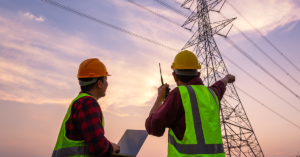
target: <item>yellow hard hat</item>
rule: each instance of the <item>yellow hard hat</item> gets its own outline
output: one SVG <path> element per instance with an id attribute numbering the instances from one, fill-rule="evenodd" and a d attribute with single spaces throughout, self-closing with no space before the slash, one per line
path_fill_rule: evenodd
<path id="1" fill-rule="evenodd" d="M 175 57 L 174 61 L 171 66 L 171 67 L 173 70 L 176 69 L 201 69 L 201 66 L 195 54 L 187 50 L 186 50 L 179 52 Z"/>
<path id="2" fill-rule="evenodd" d="M 91 58 L 84 61 L 80 64 L 77 77 L 80 78 L 92 78 L 99 77 L 110 76 L 107 71 L 106 67 L 105 66 L 99 59 L 95 58 Z"/>

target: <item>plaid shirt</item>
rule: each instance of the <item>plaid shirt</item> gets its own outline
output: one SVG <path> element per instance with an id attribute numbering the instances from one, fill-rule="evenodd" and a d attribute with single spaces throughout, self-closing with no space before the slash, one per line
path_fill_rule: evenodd
<path id="1" fill-rule="evenodd" d="M 94 98 L 89 96 L 86 96 L 79 99 L 73 103 L 70 116 L 65 126 L 66 130 L 66 135 L 68 139 L 77 141 L 84 140 L 89 147 L 89 152 L 90 152 L 98 157 L 111 157 L 113 150 L 113 148 L 111 144 L 104 135 L 104 129 L 102 125 L 102 112 L 100 107 L 98 103 Z"/>

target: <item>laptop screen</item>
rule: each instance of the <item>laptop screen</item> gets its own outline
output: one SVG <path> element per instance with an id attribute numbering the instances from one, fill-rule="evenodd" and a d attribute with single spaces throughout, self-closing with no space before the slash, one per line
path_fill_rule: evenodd
<path id="1" fill-rule="evenodd" d="M 127 156 L 136 157 L 138 153 L 146 139 L 148 135 L 147 131 L 145 130 L 126 130 L 122 137 L 118 143 L 118 144 L 120 147 L 120 154 L 119 152 L 118 156 Z M 118 154 L 113 154 L 116 155 Z"/>

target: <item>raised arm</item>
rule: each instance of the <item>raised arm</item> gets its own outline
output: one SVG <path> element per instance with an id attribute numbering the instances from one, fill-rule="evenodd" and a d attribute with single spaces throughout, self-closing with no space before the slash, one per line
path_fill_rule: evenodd
<path id="1" fill-rule="evenodd" d="M 210 88 L 214 91 L 217 96 L 219 100 L 220 102 L 226 90 L 226 87 L 227 83 L 233 83 L 235 80 L 235 76 L 234 76 L 230 74 L 227 75 L 222 79 L 218 81 L 211 86 L 208 88 Z"/>

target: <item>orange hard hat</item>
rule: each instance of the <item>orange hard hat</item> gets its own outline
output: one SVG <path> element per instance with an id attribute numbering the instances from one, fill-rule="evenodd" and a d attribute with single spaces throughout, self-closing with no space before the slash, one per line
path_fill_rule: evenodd
<path id="1" fill-rule="evenodd" d="M 95 58 L 91 58 L 84 61 L 80 64 L 77 77 L 80 78 L 92 78 L 99 77 L 110 76 L 107 71 L 106 67 L 105 66 L 99 59 Z"/>

